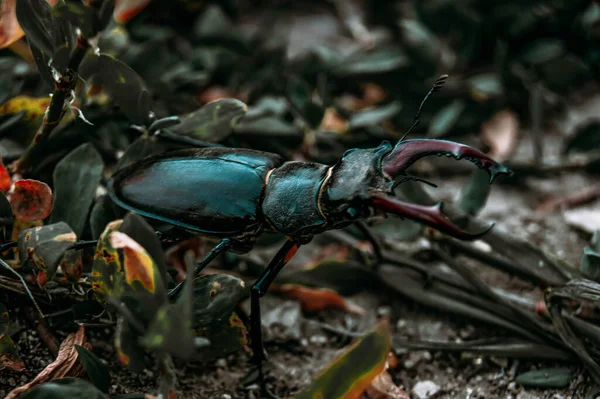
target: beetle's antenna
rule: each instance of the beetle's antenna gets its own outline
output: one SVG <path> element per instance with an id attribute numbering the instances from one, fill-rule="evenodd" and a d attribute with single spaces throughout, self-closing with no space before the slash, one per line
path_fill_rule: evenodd
<path id="1" fill-rule="evenodd" d="M 423 107 L 428 98 L 435 92 L 440 90 L 446 82 L 448 75 L 444 74 L 439 77 L 434 83 L 434 84 L 430 90 L 426 95 L 422 101 L 419 107 L 412 126 L 408 129 L 400 140 L 401 143 L 406 137 L 420 122 L 419 117 Z"/>

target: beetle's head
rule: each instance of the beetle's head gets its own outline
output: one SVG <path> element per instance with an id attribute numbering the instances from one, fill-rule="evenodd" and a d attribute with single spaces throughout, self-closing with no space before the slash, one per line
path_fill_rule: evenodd
<path id="1" fill-rule="evenodd" d="M 511 174 L 509 169 L 497 163 L 483 153 L 472 147 L 446 140 L 417 139 L 401 141 L 394 147 L 387 141 L 376 148 L 366 149 L 353 149 L 346 152 L 338 163 L 332 167 L 329 178 L 322 192 L 322 208 L 332 226 L 338 227 L 369 216 L 378 211 L 393 214 L 420 222 L 457 238 L 474 239 L 486 232 L 470 233 L 462 230 L 453 224 L 441 211 L 441 206 L 425 206 L 408 203 L 394 197 L 394 187 L 408 177 L 407 168 L 421 158 L 431 155 L 454 157 L 458 160 L 465 159 L 490 173 L 490 185 L 498 174 Z"/>

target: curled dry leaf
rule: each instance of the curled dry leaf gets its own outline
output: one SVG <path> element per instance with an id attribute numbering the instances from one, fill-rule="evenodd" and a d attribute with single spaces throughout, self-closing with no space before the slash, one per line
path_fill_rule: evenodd
<path id="1" fill-rule="evenodd" d="M 303 309 L 309 312 L 321 310 L 327 308 L 340 308 L 354 314 L 362 315 L 365 313 L 365 309 L 348 301 L 332 289 L 324 288 L 314 288 L 296 284 L 283 284 L 279 285 L 273 284 L 271 291 L 278 292 L 283 295 L 292 299 L 299 301 Z"/>
<path id="2" fill-rule="evenodd" d="M 35 386 L 49 381 L 53 379 L 71 376 L 76 377 L 84 374 L 84 368 L 78 357 L 78 353 L 74 345 L 77 344 L 91 350 L 91 345 L 86 339 L 84 326 L 80 326 L 79 330 L 75 333 L 71 333 L 61 344 L 56 360 L 44 368 L 33 380 L 26 384 L 16 388 L 7 395 L 4 399 L 14 399 Z"/>
<path id="3" fill-rule="evenodd" d="M 370 399 L 409 399 L 410 397 L 408 393 L 398 387 L 393 381 L 388 371 L 386 370 L 376 377 L 373 380 L 370 386 L 365 391 L 367 395 Z"/>
<path id="4" fill-rule="evenodd" d="M 54 202 L 52 192 L 48 185 L 40 181 L 27 179 L 15 181 L 13 194 L 11 196 L 10 201 L 16 219 L 27 222 L 31 222 L 40 221 L 48 217 L 52 211 Z"/>
<path id="5" fill-rule="evenodd" d="M 513 152 L 518 141 L 519 133 L 519 120 L 516 114 L 512 111 L 505 109 L 497 113 L 490 119 L 483 124 L 481 129 L 483 141 L 490 147 L 489 156 L 499 162 L 505 161 Z"/>
<path id="6" fill-rule="evenodd" d="M 381 374 L 374 378 L 370 386 L 364 391 L 370 399 L 409 399 L 410 397 L 408 393 L 398 387 L 393 381 L 391 376 L 387 370 L 396 368 L 398 364 L 398 360 L 393 351 L 389 351 L 387 356 L 386 369 Z"/>

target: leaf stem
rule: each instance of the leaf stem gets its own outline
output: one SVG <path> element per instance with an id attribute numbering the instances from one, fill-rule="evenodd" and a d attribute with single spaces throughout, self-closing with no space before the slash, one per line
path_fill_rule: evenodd
<path id="1" fill-rule="evenodd" d="M 58 125 L 62 119 L 68 107 L 68 103 L 71 98 L 71 94 L 75 87 L 78 81 L 78 69 L 88 49 L 91 47 L 87 38 L 80 33 L 77 38 L 76 44 L 71 54 L 67 69 L 54 83 L 54 91 L 49 105 L 45 112 L 42 124 L 36 133 L 33 139 L 25 151 L 20 158 L 13 162 L 10 166 L 12 172 L 21 174 L 29 169 L 31 165 L 32 154 L 39 144 L 47 140 L 50 135 Z"/>

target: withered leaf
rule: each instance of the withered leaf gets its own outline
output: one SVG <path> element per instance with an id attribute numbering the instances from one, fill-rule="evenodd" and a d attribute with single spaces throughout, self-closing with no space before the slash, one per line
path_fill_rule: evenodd
<path id="1" fill-rule="evenodd" d="M 35 386 L 51 380 L 68 376 L 79 376 L 83 374 L 85 370 L 79 359 L 77 351 L 74 345 L 79 345 L 91 350 L 91 345 L 86 339 L 84 326 L 80 326 L 77 332 L 69 334 L 65 340 L 61 344 L 56 360 L 47 366 L 30 382 L 14 389 L 7 395 L 5 399 L 15 399 Z"/>

